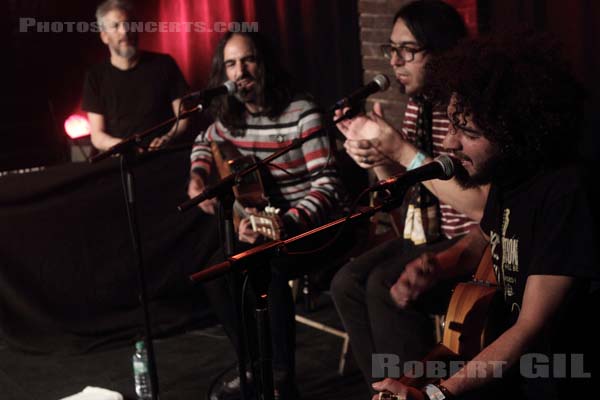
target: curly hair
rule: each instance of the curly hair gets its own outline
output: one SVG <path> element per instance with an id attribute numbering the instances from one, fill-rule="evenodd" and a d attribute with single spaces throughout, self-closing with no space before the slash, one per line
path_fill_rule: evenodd
<path id="1" fill-rule="evenodd" d="M 264 36 L 254 32 L 244 33 L 227 32 L 219 41 L 212 60 L 210 76 L 208 86 L 210 88 L 220 86 L 227 80 L 224 62 L 224 49 L 229 40 L 235 35 L 246 36 L 252 44 L 257 62 L 257 102 L 263 109 L 262 113 L 272 119 L 281 114 L 293 99 L 294 90 L 291 84 L 292 80 L 289 75 L 280 64 L 271 45 Z M 214 98 L 211 108 L 212 115 L 221 121 L 228 129 L 235 130 L 243 129 L 245 122 L 245 107 L 239 100 L 232 96 Z"/>
<path id="2" fill-rule="evenodd" d="M 438 103 L 447 104 L 453 95 L 455 99 L 457 112 L 462 121 L 468 114 L 488 140 L 496 145 L 503 158 L 517 161 L 521 167 L 535 167 L 569 161 L 576 157 L 583 101 L 583 91 L 572 76 L 566 62 L 561 58 L 558 43 L 547 33 L 536 33 L 524 28 L 508 34 L 484 37 L 464 41 L 448 53 L 434 59 L 427 65 L 426 94 Z"/>

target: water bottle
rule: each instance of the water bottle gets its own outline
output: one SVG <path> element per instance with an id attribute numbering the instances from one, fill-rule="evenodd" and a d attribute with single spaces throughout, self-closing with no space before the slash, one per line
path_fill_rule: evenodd
<path id="1" fill-rule="evenodd" d="M 148 366 L 148 359 L 147 352 L 144 341 L 137 341 L 135 345 L 136 350 L 132 358 L 135 386 L 135 390 L 138 400 L 152 400 L 152 393 L 150 376 Z"/>

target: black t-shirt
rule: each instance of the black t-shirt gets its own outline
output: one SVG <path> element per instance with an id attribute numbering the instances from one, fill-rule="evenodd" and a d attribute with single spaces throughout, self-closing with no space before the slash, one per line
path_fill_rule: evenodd
<path id="1" fill-rule="evenodd" d="M 499 185 L 492 185 L 481 224 L 483 231 L 490 235 L 494 269 L 499 283 L 503 288 L 505 301 L 510 308 L 515 321 L 521 307 L 526 280 L 529 275 L 563 275 L 596 280 L 600 276 L 596 258 L 592 217 L 587 198 L 576 168 L 566 167 L 561 169 L 541 173 L 515 184 Z"/>
<path id="2" fill-rule="evenodd" d="M 168 55 L 149 52 L 143 52 L 138 63 L 134 68 L 127 70 L 121 70 L 113 66 L 109 61 L 92 67 L 87 73 L 84 85 L 82 108 L 86 111 L 104 115 L 105 121 L 105 130 L 109 135 L 121 138 L 125 138 L 133 134 L 142 132 L 174 116 L 171 102 L 183 96 L 187 90 L 188 86 L 181 72 L 173 58 Z M 161 132 L 167 132 L 170 126 L 166 126 Z"/>
<path id="3" fill-rule="evenodd" d="M 555 319 L 527 352 L 546 355 L 551 358 L 558 353 L 587 353 L 590 347 L 584 343 L 590 336 L 585 334 L 584 330 L 589 330 L 589 319 L 585 315 L 590 281 L 600 279 L 600 269 L 596 257 L 594 227 L 586 194 L 577 169 L 572 166 L 542 172 L 529 178 L 503 185 L 492 184 L 481 224 L 482 230 L 489 235 L 495 273 L 510 312 L 509 326 L 516 321 L 521 309 L 526 280 L 531 275 L 560 275 L 578 278 L 575 288 L 562 305 Z M 581 380 L 551 379 L 522 379 L 523 389 L 527 398 L 562 398 L 565 388 L 571 387 L 573 382 L 577 384 L 591 382 Z M 586 366 L 594 361 L 587 357 Z"/>

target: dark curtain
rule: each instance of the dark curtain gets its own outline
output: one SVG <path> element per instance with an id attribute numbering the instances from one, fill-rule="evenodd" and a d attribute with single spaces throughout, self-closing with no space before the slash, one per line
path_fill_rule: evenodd
<path id="1" fill-rule="evenodd" d="M 138 269 L 135 262 L 127 220 L 118 160 L 114 158 L 97 164 L 71 164 L 49 168 L 43 171 L 0 177 L 0 335 L 9 344 L 28 351 L 53 352 L 79 352 L 112 345 L 143 334 L 143 319 L 139 300 Z M 138 214 L 153 329 L 158 337 L 195 324 L 209 323 L 209 311 L 200 286 L 192 286 L 187 277 L 206 265 L 207 258 L 216 250 L 218 240 L 214 218 L 203 214 L 196 209 L 180 214 L 175 207 L 187 198 L 185 192 L 189 163 L 187 150 L 147 156 L 133 171 L 136 178 Z"/>
<path id="2" fill-rule="evenodd" d="M 270 38 L 280 52 L 281 60 L 301 86 L 307 89 L 325 106 L 329 105 L 344 92 L 361 83 L 359 32 L 357 2 L 338 0 L 321 1 L 315 0 L 229 0 L 219 1 L 155 0 L 150 3 L 144 3 L 145 18 L 149 20 L 199 22 L 204 22 L 207 29 L 215 29 L 214 23 L 254 23 L 259 32 Z M 187 32 L 183 31 L 144 35 L 144 46 L 171 54 L 176 58 L 185 75 L 193 87 L 203 87 L 207 81 L 213 52 L 222 32 Z"/>

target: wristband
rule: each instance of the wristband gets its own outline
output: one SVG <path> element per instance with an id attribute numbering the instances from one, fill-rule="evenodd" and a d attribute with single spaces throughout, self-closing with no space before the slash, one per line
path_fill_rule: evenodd
<path id="1" fill-rule="evenodd" d="M 421 390 L 426 397 L 426 399 L 433 400 L 451 400 L 456 398 L 447 388 L 440 384 L 429 384 L 424 387 Z"/>
<path id="2" fill-rule="evenodd" d="M 441 384 L 435 384 L 434 386 L 436 387 L 444 394 L 445 398 L 450 400 L 456 398 L 453 393 L 450 392 L 446 387 Z"/>
<path id="3" fill-rule="evenodd" d="M 415 169 L 423 165 L 424 159 L 425 161 L 426 155 L 420 151 L 416 153 L 416 154 L 409 165 L 408 164 L 407 171 L 409 171 Z"/>

